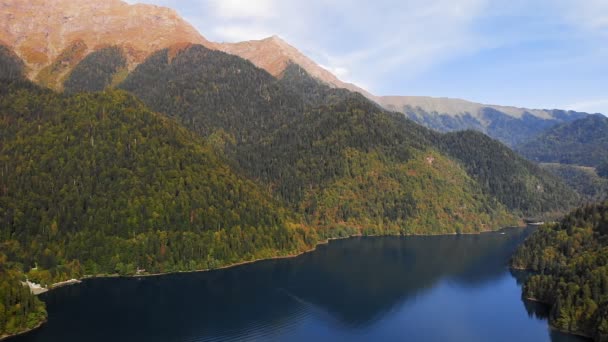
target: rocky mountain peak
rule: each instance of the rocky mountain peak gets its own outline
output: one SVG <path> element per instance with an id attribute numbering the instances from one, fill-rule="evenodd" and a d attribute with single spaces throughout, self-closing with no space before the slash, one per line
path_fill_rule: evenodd
<path id="1" fill-rule="evenodd" d="M 54 86 L 76 64 L 89 53 L 103 47 L 114 45 L 123 47 L 132 65 L 142 61 L 150 54 L 160 49 L 182 42 L 199 43 L 210 47 L 214 46 L 198 33 L 196 29 L 184 20 L 172 9 L 157 6 L 141 4 L 131 5 L 119 0 L 90 1 L 86 0 L 5 0 L 0 3 L 0 41 L 12 49 L 26 63 L 28 76 L 33 79 L 43 77 L 42 83 Z"/>

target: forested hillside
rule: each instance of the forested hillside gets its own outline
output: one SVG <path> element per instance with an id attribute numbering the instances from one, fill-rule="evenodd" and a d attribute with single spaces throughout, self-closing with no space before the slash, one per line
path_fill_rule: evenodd
<path id="1" fill-rule="evenodd" d="M 151 272 L 204 269 L 255 258 L 295 252 L 310 247 L 316 241 L 307 239 L 307 232 L 288 222 L 288 213 L 257 185 L 234 173 L 205 142 L 169 119 L 149 111 L 136 99 L 121 91 L 65 97 L 18 81 L 0 87 L 0 110 L 2 138 L 0 156 L 0 195 L 1 248 L 11 261 L 20 262 L 30 278 L 45 284 L 87 274 L 113 273 L 132 274 L 139 268 Z M 29 271 L 36 264 L 38 269 Z"/>
<path id="2" fill-rule="evenodd" d="M 589 116 L 570 123 L 560 125 L 553 128 L 538 137 L 516 147 L 516 151 L 530 159 L 538 162 L 549 163 L 574 164 L 575 165 L 597 167 L 608 162 L 608 117 L 599 114 Z"/>
<path id="3" fill-rule="evenodd" d="M 564 182 L 581 194 L 585 200 L 592 202 L 602 201 L 608 198 L 608 176 L 602 177 L 601 167 L 596 170 L 595 168 L 575 165 L 552 163 L 541 163 L 540 167 L 554 174 L 564 180 Z"/>
<path id="4" fill-rule="evenodd" d="M 563 212 L 564 208 L 576 206 L 581 200 L 577 194 L 557 177 L 543 170 L 536 165 L 526 160 L 505 146 L 480 132 L 470 130 L 446 134 L 440 137 L 440 144 L 447 153 L 461 161 L 466 169 L 479 183 L 486 193 L 491 194 L 511 210 L 517 212 L 521 215 L 534 215 Z"/>
<path id="5" fill-rule="evenodd" d="M 598 341 L 608 341 L 608 201 L 602 204 L 585 206 L 575 211 L 556 224 L 544 226 L 536 232 L 519 248 L 512 261 L 514 267 L 527 269 L 537 273 L 528 279 L 523 288 L 524 297 L 552 304 L 550 323 L 559 329 L 575 333 L 580 333 L 593 337 Z"/>
<path id="6" fill-rule="evenodd" d="M 477 182 L 467 192 L 484 194 L 479 199 L 494 210 L 481 210 L 494 215 L 505 207 L 520 214 L 533 215 L 543 212 L 564 210 L 576 202 L 576 195 L 552 176 L 512 153 L 505 147 L 480 135 L 466 139 L 467 135 L 443 136 L 418 125 L 398 114 L 388 113 L 360 95 L 328 87 L 316 81 L 295 65 L 289 66 L 280 82 L 243 59 L 197 46 L 193 46 L 180 51 L 164 50 L 149 59 L 137 68 L 120 87 L 134 93 L 154 109 L 176 117 L 187 127 L 205 136 L 209 136 L 220 130 L 229 137 L 225 150 L 243 171 L 271 186 L 280 199 L 285 200 L 295 209 L 309 217 L 324 217 L 310 199 L 322 197 L 316 190 L 332 185 L 338 187 L 355 181 L 347 166 L 353 156 L 352 150 L 364 153 L 368 172 L 373 173 L 384 167 L 406 163 L 430 151 L 441 154 L 447 159 L 456 158 L 461 162 L 441 170 L 447 175 L 465 175 Z M 382 207 L 382 221 L 391 222 L 394 199 L 370 200 L 365 203 L 379 203 Z M 397 211 L 408 213 L 419 212 L 414 209 L 417 199 L 412 198 Z M 393 170 L 391 178 L 408 193 L 407 177 L 397 181 L 402 175 Z M 363 217 L 376 221 L 377 209 L 367 208 Z M 417 192 L 421 197 L 443 198 L 429 190 Z M 356 192 L 351 191 L 342 198 L 355 199 Z M 333 214 L 333 221 L 343 222 L 345 217 Z M 422 188 L 434 189 L 430 184 L 421 183 Z M 371 189 L 383 189 L 374 184 Z M 335 206 L 331 211 L 340 212 Z M 461 193 L 458 198 L 467 198 Z"/>
<path id="7" fill-rule="evenodd" d="M 24 77 L 25 67 L 24 63 L 20 60 L 18 56 L 9 48 L 5 46 L 0 44 L 0 80 L 9 80 L 20 79 Z"/>
<path id="8" fill-rule="evenodd" d="M 427 143 L 432 133 L 397 115 L 389 115 L 360 95 L 330 88 L 306 78 L 298 78 L 302 71 L 292 67 L 286 80 L 278 81 L 264 71 L 237 57 L 209 50 L 201 46 L 193 46 L 176 54 L 170 62 L 170 50 L 161 51 L 137 68 L 121 86 L 139 96 L 154 109 L 173 115 L 192 130 L 212 139 L 223 131 L 226 153 L 243 172 L 271 187 L 278 199 L 303 216 L 307 223 L 330 229 L 337 228 L 355 233 L 365 230 L 376 233 L 429 233 L 482 230 L 491 225 L 513 223 L 513 219 L 499 203 L 482 194 L 477 184 L 456 164 L 443 157 Z M 306 97 L 300 96 L 301 86 L 309 90 Z M 424 162 L 427 157 L 438 160 L 436 164 Z M 321 103 L 313 108 L 310 103 Z"/>
<path id="9" fill-rule="evenodd" d="M 101 91 L 119 81 L 127 75 L 127 60 L 122 49 L 113 45 L 112 47 L 103 48 L 88 55 L 72 70 L 64 84 L 64 91 L 69 94 L 88 91 Z"/>
<path id="10" fill-rule="evenodd" d="M 15 334 L 35 328 L 46 320 L 47 316 L 44 303 L 31 293 L 29 288 L 21 284 L 25 279 L 21 270 L 13 268 L 9 263 L 6 256 L 0 252 L 0 339 L 6 336 Z"/>

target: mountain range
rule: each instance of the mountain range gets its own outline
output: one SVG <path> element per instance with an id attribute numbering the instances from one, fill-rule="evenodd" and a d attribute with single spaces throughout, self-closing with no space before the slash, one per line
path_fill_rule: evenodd
<path id="1" fill-rule="evenodd" d="M 307 72 L 310 76 L 331 87 L 341 88 L 360 93 L 389 110 L 400 112 L 415 121 L 430 128 L 444 132 L 472 129 L 478 130 L 510 146 L 514 146 L 528 140 L 554 125 L 575 120 L 584 117 L 586 113 L 558 110 L 540 110 L 480 104 L 457 99 L 402 96 L 376 96 L 353 84 L 343 82 L 277 36 L 261 40 L 236 43 L 222 43 L 210 42 L 171 9 L 144 4 L 130 5 L 118 0 L 111 0 L 92 5 L 83 0 L 64 0 L 54 1 L 50 4 L 40 0 L 24 2 L 17 0 L 8 0 L 0 8 L 0 44 L 10 47 L 26 64 L 28 78 L 53 89 L 62 90 L 67 76 L 89 54 L 114 45 L 123 49 L 125 63 L 120 68 L 131 71 L 151 54 L 161 49 L 182 44 L 200 44 L 208 48 L 233 54 L 248 60 L 277 78 L 281 78 L 290 65 L 295 64 Z"/>
<path id="2" fill-rule="evenodd" d="M 409 118 L 432 129 L 444 132 L 472 129 L 480 131 L 512 147 L 532 139 L 546 130 L 558 124 L 571 122 L 585 117 L 589 114 L 572 111 L 556 110 L 540 110 L 503 106 L 481 104 L 459 99 L 403 96 L 389 97 L 380 97 L 376 100 L 385 108 L 403 113 Z"/>
<path id="3" fill-rule="evenodd" d="M 523 217 L 555 217 L 580 203 L 581 197 L 557 177 L 483 133 L 472 130 L 443 133 L 428 128 L 395 111 L 406 102 L 379 98 L 341 81 L 277 37 L 256 41 L 232 44 L 209 42 L 171 9 L 147 5 L 130 5 L 118 0 L 91 3 L 83 0 L 27 1 L 5 0 L 0 6 L 0 159 L 0 274 L 11 274 L 0 282 L 2 292 L 19 294 L 8 302 L 14 321 L 0 320 L 0 335 L 30 328 L 45 318 L 38 301 L 16 290 L 24 278 L 45 285 L 68 279 L 107 274 L 127 275 L 211 269 L 240 262 L 301 253 L 330 238 L 358 235 L 382 235 L 476 233 L 519 223 Z M 429 105 L 433 112 L 492 121 L 479 113 L 495 110 L 493 122 L 475 129 L 499 126 L 501 132 L 523 124 L 528 116 L 544 124 L 568 121 L 584 114 L 508 108 L 442 100 Z M 411 99 L 420 108 L 425 100 Z"/>
<path id="4" fill-rule="evenodd" d="M 515 146 L 516 151 L 530 160 L 540 163 L 542 167 L 563 179 L 571 186 L 590 200 L 602 200 L 608 198 L 608 118 L 602 115 L 589 115 L 581 119 L 555 126 L 528 141 Z"/>

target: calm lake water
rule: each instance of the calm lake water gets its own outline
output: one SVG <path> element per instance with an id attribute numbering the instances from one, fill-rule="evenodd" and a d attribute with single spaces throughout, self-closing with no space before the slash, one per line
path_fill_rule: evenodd
<path id="1" fill-rule="evenodd" d="M 79 285 L 58 289 L 42 296 L 48 307 L 49 321 L 42 329 L 10 341 L 345 341 L 584 341 L 577 338 L 552 331 L 545 320 L 546 308 L 521 300 L 521 275 L 513 273 L 506 267 L 510 256 L 531 230 L 511 229 L 502 234 L 492 233 L 475 236 L 357 238 L 332 242 L 314 252 L 292 259 L 266 261 L 218 271 L 137 279 L 100 279 L 86 281 Z"/>

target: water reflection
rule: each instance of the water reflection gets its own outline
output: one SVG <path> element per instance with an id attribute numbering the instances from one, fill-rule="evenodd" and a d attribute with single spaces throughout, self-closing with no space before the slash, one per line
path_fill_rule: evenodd
<path id="1" fill-rule="evenodd" d="M 504 232 L 472 236 L 385 238 L 362 238 L 338 241 L 295 259 L 267 261 L 220 271 L 137 279 L 103 279 L 87 281 L 78 286 L 63 288 L 45 295 L 50 317 L 47 326 L 14 341 L 132 341 L 136 340 L 157 341 L 272 340 L 307 341 L 312 340 L 426 340 L 532 340 L 574 341 L 571 337 L 549 331 L 540 310 L 532 304 L 520 301 L 519 274 L 508 272 L 506 265 L 514 249 L 531 231 L 515 229 Z"/>

